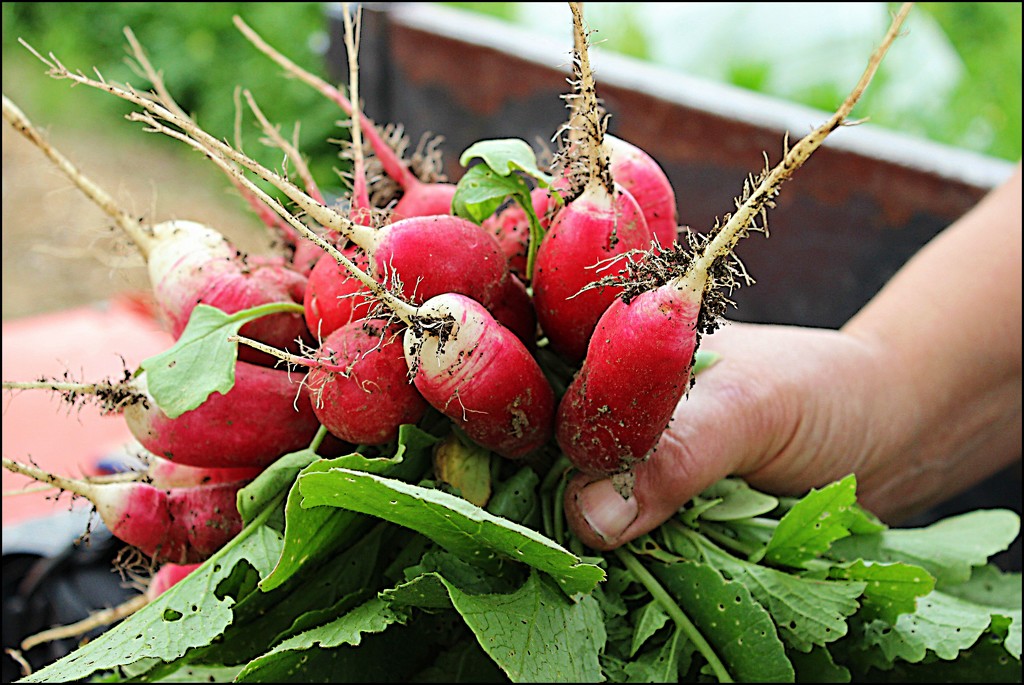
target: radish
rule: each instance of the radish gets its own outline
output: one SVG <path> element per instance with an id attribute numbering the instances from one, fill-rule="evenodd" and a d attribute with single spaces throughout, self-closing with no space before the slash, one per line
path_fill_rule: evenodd
<path id="1" fill-rule="evenodd" d="M 692 361 L 701 333 L 711 331 L 728 302 L 721 290 L 737 287 L 736 275 L 746 276 L 731 253 L 735 244 L 752 230 L 760 230 L 757 221 L 771 207 L 780 187 L 845 119 L 870 81 L 910 8 L 909 3 L 900 11 L 855 88 L 831 118 L 787 150 L 778 166 L 764 171 L 752 186 L 747 186 L 735 213 L 707 236 L 694 239 L 700 249 L 692 258 L 678 250 L 630 266 L 636 285 L 611 304 L 598 323 L 583 364 L 561 400 L 556 418 L 556 438 L 560 448 L 577 468 L 593 475 L 611 475 L 629 472 L 633 466 L 650 455 L 690 383 Z M 678 267 L 671 263 L 679 257 L 686 257 Z M 655 279 L 662 284 L 652 288 L 647 284 Z"/>
<path id="2" fill-rule="evenodd" d="M 172 488 L 190 487 L 252 480 L 264 469 L 258 466 L 242 467 L 200 467 L 183 464 L 166 459 L 147 451 L 140 456 L 145 465 L 144 471 L 119 474 L 103 479 L 102 482 L 110 482 L 116 479 L 125 480 L 129 478 L 146 482 L 158 488 Z M 94 478 L 90 482 L 96 482 L 100 479 Z"/>
<path id="3" fill-rule="evenodd" d="M 609 157 L 611 177 L 632 195 L 641 208 L 648 227 L 661 246 L 669 247 L 678 239 L 678 211 L 675 193 L 667 176 L 661 166 L 646 152 L 633 144 L 605 133 L 604 144 Z"/>
<path id="4" fill-rule="evenodd" d="M 524 457 L 544 445 L 550 439 L 553 427 L 554 393 L 536 360 L 518 337 L 497 322 L 483 306 L 467 297 L 457 294 L 442 294 L 430 299 L 416 310 L 416 317 L 431 323 L 411 326 L 405 332 L 405 356 L 413 372 L 415 385 L 430 404 L 447 416 L 473 440 L 504 457 L 514 459 Z"/>
<path id="5" fill-rule="evenodd" d="M 96 398 L 104 411 L 122 413 L 133 436 L 150 452 L 178 464 L 207 468 L 262 468 L 284 454 L 306 447 L 317 431 L 319 424 L 306 396 L 309 390 L 297 386 L 286 371 L 240 361 L 235 366 L 234 386 L 225 394 L 213 393 L 200 406 L 170 419 L 148 393 L 145 372 L 121 382 L 88 384 L 53 381 L 41 381 L 25 383 L 3 382 L 4 389 L 47 389 L 62 393 L 71 402 L 89 394 Z"/>
<path id="6" fill-rule="evenodd" d="M 290 364 L 310 368 L 305 382 L 314 413 L 331 435 L 351 444 L 380 445 L 394 441 L 402 424 L 416 424 L 425 415 L 428 404 L 408 379 L 409 370 L 402 346 L 398 339 L 402 329 L 378 319 L 364 322 L 351 322 L 332 332 L 309 359 L 261 345 L 256 341 L 239 336 L 238 341 L 279 357 Z"/>
<path id="7" fill-rule="evenodd" d="M 370 120 L 353 106 L 358 100 L 356 93 L 349 99 L 338 89 L 316 76 L 304 70 L 272 47 L 237 15 L 234 20 L 237 27 L 254 46 L 281 66 L 287 72 L 311 86 L 340 106 L 355 121 L 360 121 L 367 139 L 373 149 L 387 176 L 399 185 L 402 195 L 392 210 L 391 219 L 395 221 L 406 218 L 450 213 L 452 200 L 456 189 L 455 184 L 442 181 L 425 182 L 416 176 L 408 162 L 404 161 L 384 139 Z"/>
<path id="8" fill-rule="evenodd" d="M 608 161 L 602 150 L 607 120 L 600 115 L 586 47 L 586 38 L 582 24 L 582 11 L 578 3 L 571 3 L 576 41 L 574 68 L 575 74 L 574 113 L 567 128 L 570 140 L 563 151 L 564 172 L 575 185 L 581 176 L 582 189 L 573 192 L 568 202 L 556 212 L 538 250 L 533 284 L 535 308 L 540 326 L 555 351 L 570 361 L 577 361 L 584 356 L 590 336 L 598 319 L 620 290 L 614 287 L 585 290 L 586 286 L 600 278 L 597 268 L 617 270 L 623 267 L 625 253 L 650 247 L 653 237 L 641 209 L 631 194 L 612 180 Z"/>
<path id="9" fill-rule="evenodd" d="M 154 573 L 147 586 L 145 596 L 148 601 L 152 601 L 186 577 L 201 565 L 201 563 L 181 564 L 165 563 Z"/>
<path id="10" fill-rule="evenodd" d="M 201 562 L 219 549 L 242 529 L 242 522 L 235 503 L 237 492 L 246 482 L 224 483 L 199 487 L 161 489 L 145 483 L 117 483 L 93 484 L 84 480 L 67 478 L 47 473 L 40 469 L 4 458 L 3 466 L 11 471 L 86 498 L 93 504 L 102 520 L 114 536 L 156 560 L 181 564 Z"/>
<path id="11" fill-rule="evenodd" d="M 49 144 L 16 105 L 4 95 L 3 100 L 3 116 L 10 124 L 38 147 L 87 196 L 116 221 L 145 258 L 156 301 L 174 337 L 178 337 L 184 329 L 195 306 L 201 302 L 215 307 L 227 313 L 234 313 L 261 304 L 276 302 L 303 302 L 306 277 L 271 262 L 251 263 L 220 234 L 212 229 L 191 221 L 174 220 L 147 227 L 116 205 L 112 197 L 87 178 L 64 156 Z M 277 313 L 246 324 L 246 335 L 286 348 L 297 339 L 309 339 L 309 333 L 302 315 L 297 313 Z M 249 351 L 251 361 L 263 361 L 261 357 Z"/>
<path id="12" fill-rule="evenodd" d="M 367 286 L 378 300 L 407 326 L 404 336 L 405 359 L 415 387 L 429 404 L 447 416 L 474 441 L 506 458 L 515 459 L 527 456 L 547 443 L 553 434 L 554 393 L 540 366 L 520 338 L 494 318 L 481 304 L 461 294 L 447 293 L 436 296 L 419 306 L 413 306 L 387 291 L 330 245 L 324 242 L 323 247 Z M 236 337 L 239 341 L 290 361 L 295 358 L 254 341 Z M 276 209 L 299 229 L 301 224 L 278 205 Z M 304 365 L 313 365 L 301 360 L 295 360 Z"/>

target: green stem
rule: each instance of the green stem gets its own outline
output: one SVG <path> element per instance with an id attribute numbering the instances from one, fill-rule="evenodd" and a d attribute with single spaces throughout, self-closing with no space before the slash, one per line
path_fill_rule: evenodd
<path id="1" fill-rule="evenodd" d="M 733 683 L 733 679 L 711 646 L 678 604 L 668 592 L 631 552 L 621 547 L 614 550 L 614 553 L 639 582 L 643 584 L 654 599 L 658 601 L 684 634 L 697 648 L 708 662 L 720 682 Z"/>
<path id="2" fill-rule="evenodd" d="M 315 454 L 326 437 L 328 432 L 325 426 L 321 425 L 311 442 L 308 449 Z"/>
<path id="3" fill-rule="evenodd" d="M 241 320 L 255 319 L 272 314 L 283 312 L 303 313 L 304 309 L 303 305 L 295 302 L 276 302 L 260 305 L 234 313 L 229 316 L 229 320 L 233 322 Z"/>

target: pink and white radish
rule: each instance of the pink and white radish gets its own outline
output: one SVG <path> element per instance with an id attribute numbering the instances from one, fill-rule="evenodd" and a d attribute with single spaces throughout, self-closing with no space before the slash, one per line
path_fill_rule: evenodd
<path id="1" fill-rule="evenodd" d="M 178 464 L 207 468 L 263 468 L 283 454 L 307 447 L 320 425 L 308 402 L 308 390 L 299 386 L 287 371 L 239 361 L 235 365 L 235 384 L 226 394 L 213 393 L 198 407 L 172 418 L 159 408 L 148 391 L 145 371 L 118 384 L 109 382 L 88 384 L 55 381 L 3 382 L 4 389 L 45 389 L 62 393 L 71 401 L 87 396 L 95 396 L 107 413 L 122 413 L 133 437 L 153 454 Z"/>
<path id="2" fill-rule="evenodd" d="M 251 263 L 218 232 L 195 222 L 176 220 L 148 226 L 119 207 L 112 197 L 85 176 L 44 138 L 18 107 L 3 95 L 3 116 L 13 127 L 32 142 L 87 196 L 109 215 L 134 243 L 146 261 L 155 299 L 174 336 L 178 337 L 184 329 L 195 306 L 202 302 L 230 314 L 265 303 L 283 302 L 302 303 L 307 278 L 272 262 Z M 281 312 L 250 322 L 245 329 L 247 336 L 287 348 L 298 339 L 310 339 L 302 314 Z M 264 360 L 251 352 L 253 362 Z"/>
<path id="3" fill-rule="evenodd" d="M 626 252 L 650 247 L 653 237 L 640 207 L 630 193 L 612 180 L 608 162 L 602 151 L 606 122 L 599 109 L 588 57 L 580 3 L 571 3 L 576 41 L 574 65 L 576 79 L 575 92 L 570 98 L 574 108 L 567 130 L 569 140 L 563 151 L 565 172 L 573 183 L 581 182 L 582 186 L 555 214 L 538 250 L 533 280 L 534 302 L 539 324 L 554 350 L 570 361 L 581 360 L 598 319 L 620 290 L 614 288 L 584 289 L 610 270 L 613 274 L 624 266 Z"/>
<path id="4" fill-rule="evenodd" d="M 122 541 L 138 549 L 155 560 L 183 564 L 203 561 L 219 549 L 242 529 L 242 520 L 235 503 L 237 492 L 246 482 L 225 483 L 187 488 L 160 489 L 140 482 L 96 484 L 83 480 L 63 477 L 47 473 L 35 467 L 4 458 L 3 466 L 9 470 L 88 499 L 112 534 Z"/>
<path id="5" fill-rule="evenodd" d="M 906 4 L 893 22 L 880 47 L 876 50 L 858 84 L 832 117 L 787 150 L 778 166 L 765 170 L 737 204 L 737 211 L 721 226 L 699 240 L 695 256 L 673 251 L 631 267 L 639 276 L 636 288 L 614 301 L 598 322 L 583 364 L 561 400 L 557 415 L 556 439 L 560 448 L 577 468 L 590 474 L 611 475 L 626 472 L 650 455 L 690 382 L 691 368 L 700 333 L 712 330 L 728 301 L 719 289 L 736 287 L 735 274 L 746 275 L 733 260 L 732 249 L 739 240 L 759 228 L 758 223 L 779 192 L 780 187 L 844 121 L 870 81 L 910 8 Z M 673 271 L 668 255 L 687 258 Z M 657 277 L 661 285 L 652 289 L 643 283 Z"/>

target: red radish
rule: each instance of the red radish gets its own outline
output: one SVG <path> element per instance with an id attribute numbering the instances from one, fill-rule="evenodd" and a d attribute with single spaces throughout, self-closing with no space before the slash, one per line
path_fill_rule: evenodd
<path id="1" fill-rule="evenodd" d="M 472 439 L 482 446 L 508 458 L 524 457 L 548 442 L 553 432 L 554 393 L 540 366 L 520 338 L 498 322 L 482 305 L 464 295 L 449 293 L 435 296 L 417 308 L 393 295 L 356 267 L 331 245 L 324 243 L 323 247 L 367 286 L 378 300 L 407 326 L 404 338 L 405 359 L 417 389 L 432 406 L 446 415 Z M 242 338 L 242 342 L 272 353 L 272 348 Z M 286 360 L 291 357 L 278 351 L 277 355 Z M 296 227 L 302 226 L 292 218 Z"/>
<path id="2" fill-rule="evenodd" d="M 558 407 L 556 437 L 559 446 L 573 464 L 582 471 L 598 475 L 622 474 L 650 455 L 690 382 L 691 368 L 700 333 L 712 330 L 728 301 L 719 288 L 731 289 L 740 285 L 734 279 L 736 274 L 745 275 L 733 260 L 732 249 L 739 240 L 760 227 L 757 223 L 778 194 L 780 187 L 845 119 L 867 86 L 911 6 L 904 5 L 855 88 L 831 118 L 784 152 L 782 161 L 771 170 L 766 169 L 751 188 L 746 188 L 734 214 L 708 235 L 697 253 L 682 266 L 682 274 L 672 275 L 666 255 L 683 255 L 680 249 L 634 266 L 636 289 L 615 300 L 598 322 L 583 364 L 564 395 Z M 663 284 L 652 288 L 645 284 L 655 277 Z"/>
<path id="3" fill-rule="evenodd" d="M 648 227 L 661 246 L 670 247 L 678 239 L 678 211 L 675 193 L 667 176 L 662 168 L 648 153 L 631 143 L 606 133 L 604 143 L 609 154 L 610 172 L 614 181 L 630 192 L 641 208 Z"/>
<path id="4" fill-rule="evenodd" d="M 582 173 L 582 190 L 556 212 L 538 250 L 533 281 L 535 307 L 540 326 L 555 351 L 571 362 L 584 357 L 590 336 L 598 319 L 619 292 L 618 288 L 584 289 L 605 274 L 596 269 L 617 271 L 624 266 L 624 253 L 650 247 L 653 236 L 634 197 L 620 185 L 613 183 L 608 162 L 602 151 L 606 121 L 599 111 L 587 50 L 580 3 L 571 3 L 576 41 L 574 68 L 576 76 L 575 93 L 571 98 L 575 109 L 568 128 L 570 139 L 563 152 L 569 158 L 563 163 L 570 180 Z"/>
<path id="5" fill-rule="evenodd" d="M 163 458 L 148 452 L 143 457 L 146 463 L 146 469 L 140 476 L 148 483 L 158 488 L 187 487 L 252 480 L 262 472 L 263 467 L 230 467 L 226 468 L 189 466 Z"/>
<path id="6" fill-rule="evenodd" d="M 307 326 L 317 340 L 322 340 L 331 333 L 344 325 L 367 317 L 373 304 L 372 298 L 362 284 L 330 256 L 322 254 L 310 273 L 304 300 L 304 307 Z M 357 247 L 350 245 L 341 251 L 362 269 L 368 269 L 368 259 Z"/>
<path id="7" fill-rule="evenodd" d="M 146 372 L 122 382 L 89 384 L 42 381 L 25 383 L 3 382 L 4 389 L 47 389 L 62 393 L 72 401 L 86 395 L 93 395 L 101 402 L 104 412 L 122 412 L 132 435 L 151 453 L 178 464 L 206 468 L 263 468 L 283 454 L 307 447 L 320 426 L 308 402 L 308 390 L 298 385 L 287 371 L 239 361 L 235 365 L 235 385 L 225 394 L 213 393 L 201 405 L 172 419 L 161 410 L 147 391 Z"/>
<path id="8" fill-rule="evenodd" d="M 394 441 L 402 424 L 416 424 L 426 413 L 428 404 L 408 379 L 409 370 L 400 340 L 401 328 L 378 320 L 347 323 L 330 334 L 310 359 L 260 347 L 292 364 L 311 368 L 305 381 L 314 413 L 330 434 L 348 443 L 370 445 L 379 445 Z M 240 343 L 259 344 L 241 337 Z"/>
<path id="9" fill-rule="evenodd" d="M 152 601 L 182 580 L 201 565 L 201 563 L 182 564 L 168 563 L 164 563 L 156 572 L 152 577 L 146 589 L 145 595 L 148 601 Z"/>
<path id="10" fill-rule="evenodd" d="M 33 466 L 20 464 L 4 457 L 3 466 L 12 471 L 86 498 L 93 504 L 101 518 L 114 536 L 156 560 L 183 564 L 203 561 L 219 549 L 242 529 L 242 522 L 235 503 L 237 492 L 246 483 L 240 482 L 185 488 L 160 489 L 145 483 L 121 483 L 93 484 L 83 480 L 67 478 L 47 473 Z"/>
<path id="11" fill-rule="evenodd" d="M 196 304 L 204 303 L 230 314 L 262 304 L 277 302 L 302 303 L 306 281 L 304 276 L 269 262 L 249 263 L 219 232 L 191 221 L 170 221 L 147 227 L 116 205 L 113 198 L 87 178 L 65 157 L 44 139 L 16 105 L 3 96 L 3 116 L 10 124 L 32 142 L 73 181 L 80 190 L 116 221 L 134 243 L 146 260 L 155 298 L 175 337 L 182 332 Z M 247 336 L 287 348 L 297 339 L 309 339 L 309 332 L 300 313 L 278 313 L 247 323 L 244 328 Z M 247 350 L 252 361 L 261 361 L 260 357 Z"/>
<path id="12" fill-rule="evenodd" d="M 537 362 L 519 338 L 497 323 L 488 311 L 477 302 L 459 294 L 443 294 L 430 299 L 416 310 L 416 316 L 435 321 L 440 325 L 409 326 L 405 335 L 406 359 L 414 373 L 414 384 L 429 403 L 447 416 L 474 441 L 506 458 L 522 458 L 550 440 L 553 425 L 554 393 Z"/>
<path id="13" fill-rule="evenodd" d="M 285 69 L 289 73 L 311 86 L 336 103 L 350 116 L 361 122 L 367 139 L 384 169 L 385 174 L 399 185 L 403 194 L 392 211 L 391 220 L 450 213 L 456 184 L 441 181 L 427 182 L 420 180 L 410 167 L 382 137 L 372 122 L 361 111 L 357 112 L 353 104 L 359 96 L 353 95 L 351 100 L 337 89 L 318 77 L 302 69 L 268 44 L 237 15 L 234 20 L 237 27 L 253 45 Z"/>
<path id="14" fill-rule="evenodd" d="M 225 394 L 213 393 L 198 407 L 172 419 L 165 414 L 146 393 L 146 373 L 141 374 L 131 381 L 147 400 L 128 404 L 123 410 L 125 419 L 134 437 L 154 454 L 180 464 L 203 467 L 264 467 L 284 454 L 304 448 L 310 443 L 319 426 L 308 400 L 308 389 L 300 388 L 287 371 L 239 361 L 235 367 L 235 385 Z"/>

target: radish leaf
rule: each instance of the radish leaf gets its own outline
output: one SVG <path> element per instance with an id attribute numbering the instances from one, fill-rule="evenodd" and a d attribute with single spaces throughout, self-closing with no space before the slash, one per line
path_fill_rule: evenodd
<path id="1" fill-rule="evenodd" d="M 373 515 L 418 531 L 459 556 L 497 575 L 508 560 L 522 562 L 551 574 L 567 594 L 588 593 L 606 576 L 599 567 L 584 562 L 549 539 L 530 529 L 493 515 L 461 498 L 440 491 L 423 488 L 395 480 L 344 469 L 335 469 L 328 472 L 304 474 L 299 481 L 299 488 L 304 498 L 304 506 L 326 505 Z"/>

